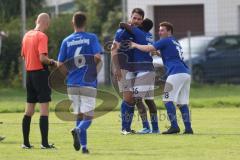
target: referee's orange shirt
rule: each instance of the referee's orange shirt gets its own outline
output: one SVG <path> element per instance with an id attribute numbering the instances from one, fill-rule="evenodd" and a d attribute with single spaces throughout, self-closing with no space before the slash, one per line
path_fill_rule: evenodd
<path id="1" fill-rule="evenodd" d="M 48 39 L 47 35 L 40 31 L 34 30 L 29 30 L 24 36 L 22 42 L 22 47 L 21 56 L 24 57 L 26 69 L 28 71 L 32 71 L 39 70 L 43 69 L 43 66 L 40 60 L 40 54 L 43 54 L 48 55 Z"/>

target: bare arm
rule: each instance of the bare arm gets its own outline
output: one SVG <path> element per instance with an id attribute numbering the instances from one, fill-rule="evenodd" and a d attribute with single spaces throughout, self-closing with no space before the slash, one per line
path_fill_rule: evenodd
<path id="1" fill-rule="evenodd" d="M 57 66 L 57 62 L 55 60 L 48 58 L 49 57 L 44 54 L 40 54 L 40 59 L 41 63 L 52 66 Z"/>
<path id="2" fill-rule="evenodd" d="M 113 68 L 113 73 L 114 73 L 116 78 L 119 80 L 121 79 L 121 71 L 118 58 L 118 50 L 120 46 L 120 43 L 115 41 L 114 40 L 111 48 L 111 59 L 113 66 L 112 64 Z"/>
<path id="3" fill-rule="evenodd" d="M 142 45 L 132 42 L 131 41 L 131 46 L 132 48 L 136 48 L 144 52 L 152 52 L 157 50 L 153 47 L 155 46 L 149 45 Z"/>
<path id="4" fill-rule="evenodd" d="M 101 62 L 101 55 L 102 54 L 98 53 L 94 55 L 94 60 L 97 65 Z"/>
<path id="5" fill-rule="evenodd" d="M 130 24 L 122 22 L 121 21 L 119 25 L 121 29 L 122 28 L 126 29 L 126 31 L 132 34 L 132 26 Z"/>
<path id="6" fill-rule="evenodd" d="M 98 53 L 94 55 L 94 60 L 96 64 L 96 69 L 98 74 L 99 73 L 101 68 L 102 68 L 102 64 L 103 64 L 101 59 L 101 55 L 102 54 Z"/>
<path id="7" fill-rule="evenodd" d="M 150 52 L 152 56 L 156 55 L 161 57 L 161 53 L 158 51 L 153 51 L 151 52 Z"/>
<path id="8" fill-rule="evenodd" d="M 57 65 L 58 69 L 65 77 L 68 73 L 68 70 L 64 64 L 63 62 L 59 62 L 58 60 Z"/>

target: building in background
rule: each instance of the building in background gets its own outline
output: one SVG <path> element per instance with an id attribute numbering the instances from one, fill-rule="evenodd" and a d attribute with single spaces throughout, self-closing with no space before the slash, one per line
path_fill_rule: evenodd
<path id="1" fill-rule="evenodd" d="M 158 32 L 158 28 L 159 22 L 164 21 L 169 21 L 173 23 L 175 27 L 175 35 L 179 38 L 187 36 L 187 31 L 190 30 L 193 35 L 212 35 L 235 34 L 240 34 L 240 1 L 238 0 L 184 0 L 146 0 L 127 0 L 127 8 L 129 15 L 134 7 L 138 7 L 142 8 L 146 13 L 146 17 L 151 18 L 155 23 L 154 27 L 153 32 L 156 36 Z"/>
<path id="2" fill-rule="evenodd" d="M 52 15 L 58 15 L 60 13 L 73 13 L 77 9 L 75 4 L 75 0 L 45 0 L 45 3 L 47 7 L 48 7 L 51 14 Z"/>

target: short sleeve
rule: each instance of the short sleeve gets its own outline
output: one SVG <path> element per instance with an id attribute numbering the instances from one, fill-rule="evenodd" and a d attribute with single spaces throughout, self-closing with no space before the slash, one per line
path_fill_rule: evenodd
<path id="1" fill-rule="evenodd" d="M 39 37 L 38 49 L 38 53 L 41 54 L 48 54 L 48 38 L 45 34 L 41 34 Z"/>
<path id="2" fill-rule="evenodd" d="M 153 43 L 154 48 L 157 50 L 161 50 L 165 45 L 165 40 L 158 40 L 157 42 Z"/>
<path id="3" fill-rule="evenodd" d="M 60 50 L 58 56 L 58 61 L 60 62 L 64 62 L 67 58 L 67 46 L 65 41 L 63 41 L 61 45 Z"/>
<path id="4" fill-rule="evenodd" d="M 115 39 L 115 41 L 120 43 L 124 38 L 124 36 L 126 33 L 126 31 L 122 29 L 118 29 L 116 33 L 115 34 L 114 41 Z"/>
<path id="5" fill-rule="evenodd" d="M 102 48 L 96 35 L 94 35 L 92 41 L 92 45 L 91 43 L 92 47 L 92 52 L 94 55 L 98 53 L 101 53 L 102 52 Z"/>

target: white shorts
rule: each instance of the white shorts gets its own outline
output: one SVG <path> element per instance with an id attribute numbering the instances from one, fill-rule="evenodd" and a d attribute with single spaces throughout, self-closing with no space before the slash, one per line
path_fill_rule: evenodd
<path id="1" fill-rule="evenodd" d="M 88 116 L 94 116 L 92 115 L 94 111 L 96 104 L 96 92 L 97 94 L 96 88 L 90 87 L 83 87 L 85 88 L 79 87 L 68 87 L 68 94 L 69 98 L 72 102 L 73 113 L 76 114 L 82 113 L 85 114 L 91 114 L 91 115 Z"/>
<path id="2" fill-rule="evenodd" d="M 190 91 L 191 77 L 189 74 L 185 73 L 179 73 L 177 74 L 171 75 L 167 77 L 166 83 L 164 88 L 163 101 L 172 101 L 176 103 L 177 104 L 181 105 L 185 104 L 189 104 L 189 97 Z"/>
<path id="3" fill-rule="evenodd" d="M 121 68 L 122 77 L 120 81 L 118 81 L 119 91 L 119 92 L 132 91 L 133 91 L 133 88 L 135 76 L 134 72 L 131 72 L 127 70 L 122 70 Z"/>
<path id="4" fill-rule="evenodd" d="M 148 72 L 139 72 L 136 74 L 133 89 L 133 93 L 134 97 L 139 97 L 145 99 L 149 99 L 153 100 L 154 98 L 154 92 L 155 76 L 155 72 L 150 71 Z"/>

